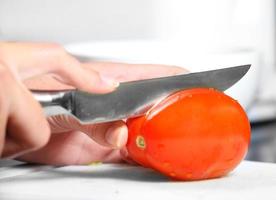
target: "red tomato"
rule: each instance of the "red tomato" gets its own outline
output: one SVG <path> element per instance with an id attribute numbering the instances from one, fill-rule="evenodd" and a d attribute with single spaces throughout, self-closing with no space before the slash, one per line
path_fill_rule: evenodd
<path id="1" fill-rule="evenodd" d="M 151 110 L 147 115 L 140 117 L 127 120 L 129 131 L 129 139 L 127 145 L 130 157 L 141 165 L 152 168 L 174 179 L 183 180 L 191 180 L 206 179 L 218 177 L 225 175 L 234 169 L 241 161 L 247 152 L 250 140 L 250 124 L 244 111 L 238 102 L 223 93 L 213 89 L 208 89 L 199 88 L 180 91 L 168 97 L 155 106 Z"/>

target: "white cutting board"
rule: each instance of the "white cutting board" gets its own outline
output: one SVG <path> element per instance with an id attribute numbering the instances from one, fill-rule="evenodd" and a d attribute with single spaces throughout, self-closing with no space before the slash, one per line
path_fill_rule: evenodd
<path id="1" fill-rule="evenodd" d="M 26 173 L 26 169 L 22 174 L 16 173 L 8 177 L 3 175 L 5 170 L 20 171 L 20 168 L 11 168 L 7 167 L 0 172 L 0 199 L 26 199 L 30 200 L 47 199 L 64 199 L 68 200 L 75 199 L 93 199 L 101 200 L 110 199 L 114 200 L 118 199 L 123 200 L 140 200 L 144 199 L 157 200 L 169 199 L 171 200 L 178 199 L 184 200 L 188 199 L 209 200 L 219 200 L 266 199 L 276 199 L 276 164 L 255 162 L 243 161 L 241 165 L 233 172 L 228 176 L 223 178 L 210 180 L 189 182 L 174 182 L 167 180 L 164 176 L 145 168 L 135 166 L 123 165 L 106 164 L 91 166 L 70 166 L 58 168 L 39 168 L 39 170 Z"/>

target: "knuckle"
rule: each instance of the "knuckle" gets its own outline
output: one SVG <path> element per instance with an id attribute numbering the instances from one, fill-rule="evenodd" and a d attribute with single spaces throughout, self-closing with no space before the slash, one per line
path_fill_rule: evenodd
<path id="1" fill-rule="evenodd" d="M 55 56 L 59 58 L 63 58 L 67 53 L 63 46 L 60 45 L 56 43 L 51 43 L 50 45 L 49 43 L 49 48 L 51 49 Z"/>
<path id="2" fill-rule="evenodd" d="M 46 62 L 51 63 L 46 67 L 50 69 L 50 71 L 55 72 L 59 70 L 60 70 L 61 66 L 60 67 L 62 59 L 64 59 L 64 56 L 66 53 L 65 49 L 60 45 L 57 43 L 40 43 L 39 46 L 40 48 L 45 49 L 43 50 L 47 52 L 47 57 L 48 61 Z"/>
<path id="3" fill-rule="evenodd" d="M 70 68 L 73 68 L 80 67 L 80 62 L 78 60 L 71 56 L 66 52 L 64 53 L 66 54 L 62 54 L 60 58 L 62 58 L 59 60 L 63 63 L 61 65 L 65 67 L 63 68 L 70 70 Z"/>
<path id="4" fill-rule="evenodd" d="M 63 48 L 62 50 L 56 51 L 54 55 L 55 57 L 56 63 L 57 64 L 53 65 L 53 71 L 57 73 L 66 74 L 71 74 L 72 70 L 73 70 L 80 67 L 80 62 L 76 59 L 68 54 Z"/>
<path id="5" fill-rule="evenodd" d="M 184 67 L 174 66 L 176 65 L 172 65 L 168 67 L 170 67 L 170 73 L 174 75 L 176 75 L 182 73 L 187 73 L 188 71 L 189 70 L 182 68 Z"/>
<path id="6" fill-rule="evenodd" d="M 44 44 L 45 48 L 50 49 L 54 51 L 61 52 L 59 51 L 64 51 L 64 49 L 60 44 L 52 42 L 53 43 L 46 43 Z"/>

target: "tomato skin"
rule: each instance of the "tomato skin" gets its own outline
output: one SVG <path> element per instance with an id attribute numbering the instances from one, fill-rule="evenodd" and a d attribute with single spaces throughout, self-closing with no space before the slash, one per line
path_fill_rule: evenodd
<path id="1" fill-rule="evenodd" d="M 134 155 L 135 159 L 134 160 L 139 164 L 145 167 L 149 167 L 149 165 L 147 161 L 145 153 L 144 148 L 137 146 L 137 139 L 139 139 L 139 137 L 144 137 L 143 133 L 140 131 L 142 127 L 145 120 L 145 118 L 139 117 L 141 118 L 136 118 L 127 120 L 127 125 L 129 130 L 131 130 L 131 134 L 129 134 L 128 138 L 127 149 L 128 147 L 128 152 L 130 155 Z M 132 120 L 135 120 L 135 122 L 132 122 Z"/>
<path id="2" fill-rule="evenodd" d="M 235 168 L 241 161 L 244 157 L 248 149 L 250 138 L 250 124 L 246 115 L 239 103 L 223 93 L 213 89 L 199 88 L 180 91 L 174 94 L 162 101 L 151 110 L 147 115 L 140 117 L 128 120 L 127 123 L 129 130 L 129 139 L 127 145 L 130 157 L 143 166 L 152 168 L 174 179 L 183 180 L 193 180 L 213 178 L 225 175 Z M 143 139 L 142 145 L 136 142 L 138 137 Z"/>

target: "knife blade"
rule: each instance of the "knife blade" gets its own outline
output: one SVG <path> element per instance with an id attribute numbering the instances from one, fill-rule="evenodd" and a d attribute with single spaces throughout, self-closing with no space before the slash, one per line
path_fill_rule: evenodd
<path id="1" fill-rule="evenodd" d="M 199 87 L 208 88 L 214 88 L 221 91 L 224 91 L 233 85 L 238 81 L 246 74 L 250 67 L 250 65 L 239 66 L 200 72 L 150 79 L 135 81 L 121 83 L 119 87 L 113 92 L 105 94 L 93 94 L 81 91 L 75 90 L 56 92 L 52 92 L 32 91 L 33 95 L 42 105 L 47 116 L 66 115 L 73 117 L 82 124 L 93 123 L 99 123 L 113 121 L 143 115 L 159 100 L 175 92 L 180 90 Z"/>

